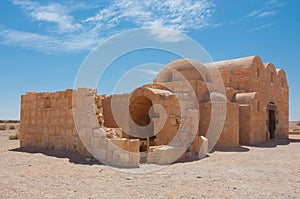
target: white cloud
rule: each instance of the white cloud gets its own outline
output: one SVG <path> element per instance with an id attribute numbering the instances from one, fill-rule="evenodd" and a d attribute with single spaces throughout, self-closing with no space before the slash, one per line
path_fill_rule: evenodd
<path id="1" fill-rule="evenodd" d="M 21 0 L 11 0 L 13 4 L 22 8 L 25 13 L 32 21 L 36 22 L 38 32 L 32 32 L 23 27 L 21 32 L 19 28 L 4 28 L 0 29 L 0 44 L 18 46 L 26 48 L 34 49 L 45 52 L 56 52 L 84 50 L 89 50 L 96 46 L 98 42 L 119 31 L 132 28 L 149 27 L 158 27 L 170 29 L 180 32 L 190 31 L 194 29 L 199 30 L 210 26 L 214 27 L 216 25 L 210 21 L 215 9 L 215 5 L 209 0 L 167 0 L 163 1 L 157 0 L 148 1 L 130 0 L 116 0 L 108 1 L 104 0 L 97 4 L 93 1 L 86 2 L 70 1 L 43 1 Z M 172 33 L 167 31 L 151 31 L 150 34 L 163 41 L 170 42 L 175 42 L 183 39 L 181 35 Z M 82 10 L 86 11 L 84 15 L 76 15 L 74 11 L 79 12 Z M 79 18 L 79 16 L 87 16 L 84 18 Z M 91 13 L 88 17 L 86 13 Z"/>
<path id="2" fill-rule="evenodd" d="M 214 11 L 214 4 L 207 0 L 200 0 L 196 1 L 190 0 L 168 0 L 164 1 L 156 0 L 149 1 L 129 0 L 118 0 L 120 1 L 115 1 L 105 9 L 101 10 L 94 16 L 88 18 L 83 22 L 93 22 L 99 24 L 109 24 L 113 27 L 121 23 L 119 22 L 125 21 L 131 23 L 136 27 L 158 27 L 171 28 L 179 31 L 195 29 L 201 29 L 206 27 L 210 25 L 209 19 L 213 15 Z"/>
<path id="3" fill-rule="evenodd" d="M 84 23 L 95 23 L 100 29 L 105 30 L 116 27 L 123 22 L 130 23 L 132 27 L 146 27 L 165 28 L 175 30 L 181 32 L 195 29 L 199 30 L 209 26 L 213 26 L 215 25 L 209 21 L 214 12 L 214 4 L 207 0 L 200 0 L 196 1 L 188 0 L 169 0 L 165 1 L 155 0 L 150 1 L 128 0 L 121 0 L 117 1 L 113 1 L 113 3 L 104 9 L 100 10 L 97 14 L 84 20 Z M 176 42 L 181 40 L 184 38 L 179 34 L 169 31 L 156 31 L 154 30 L 149 33 L 161 41 L 170 42 Z"/>
<path id="4" fill-rule="evenodd" d="M 253 11 L 251 13 L 246 16 L 249 17 L 258 17 L 260 18 L 270 16 L 277 14 L 277 11 L 274 10 L 270 11 L 264 11 L 264 9 L 261 9 Z"/>
<path id="5" fill-rule="evenodd" d="M 78 30 L 83 27 L 82 26 L 82 25 L 78 23 L 74 22 L 74 18 L 70 15 L 68 14 L 69 12 L 69 8 L 58 3 L 51 3 L 43 5 L 39 4 L 41 3 L 34 2 L 27 0 L 13 0 L 12 2 L 16 5 L 21 6 L 30 17 L 35 21 L 46 22 L 50 22 L 56 24 L 58 29 L 57 31 L 60 33 L 71 32 Z"/>
<path id="6" fill-rule="evenodd" d="M 266 11 L 268 12 L 263 12 L 258 15 L 258 17 L 264 17 L 274 15 L 278 12 L 276 11 Z"/>
<path id="7" fill-rule="evenodd" d="M 265 25 L 258 26 L 254 28 L 247 30 L 247 32 L 251 32 L 256 31 L 263 29 L 268 28 L 274 25 L 273 23 L 269 23 L 267 24 L 263 24 Z"/>
<path id="8" fill-rule="evenodd" d="M 73 51 L 89 50 L 96 46 L 100 42 L 95 39 L 91 38 L 87 38 L 83 35 L 80 35 L 68 38 L 61 38 L 61 39 L 29 32 L 19 31 L 11 29 L 0 29 L 0 44 L 8 45 L 13 46 L 19 47 L 27 49 L 35 49 L 42 52 L 49 53 L 55 52 L 56 53 L 60 53 L 64 52 Z"/>
<path id="9" fill-rule="evenodd" d="M 286 5 L 279 0 L 270 0 L 265 3 L 264 3 L 262 8 L 255 10 L 249 13 L 245 16 L 245 18 L 249 18 L 253 17 L 257 18 L 261 18 L 269 16 L 276 15 L 278 12 L 278 8 L 283 6 Z"/>
<path id="10" fill-rule="evenodd" d="M 255 20 L 255 23 L 262 23 L 262 25 L 247 30 L 246 32 L 250 32 L 257 31 L 263 29 L 265 29 L 273 26 L 274 24 L 271 20 L 272 20 L 272 16 L 277 15 L 279 11 L 280 7 L 284 6 L 285 4 L 280 1 L 282 0 L 269 0 L 262 4 L 261 8 L 253 11 L 245 15 L 240 21 L 245 22 L 247 22 Z"/>
<path id="11" fill-rule="evenodd" d="M 143 68 L 139 68 L 138 71 L 141 72 L 141 73 L 151 77 L 152 78 L 156 76 L 158 74 L 159 70 L 147 69 Z"/>
<path id="12" fill-rule="evenodd" d="M 271 7 L 280 7 L 285 5 L 286 4 L 280 1 L 282 0 L 270 0 L 265 3 L 265 4 L 268 8 L 268 6 Z"/>
<path id="13" fill-rule="evenodd" d="M 182 41 L 186 39 L 180 32 L 176 32 L 170 29 L 150 29 L 150 35 L 157 39 L 158 40 L 162 42 L 175 42 Z"/>

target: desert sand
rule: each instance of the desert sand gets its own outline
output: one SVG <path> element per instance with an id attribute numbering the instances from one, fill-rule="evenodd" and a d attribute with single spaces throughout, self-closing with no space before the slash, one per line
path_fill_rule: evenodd
<path id="1" fill-rule="evenodd" d="M 86 162 L 84 157 L 60 151 L 40 151 L 28 149 L 19 149 L 19 140 L 9 140 L 8 136 L 13 135 L 16 131 L 0 131 L 0 198 L 127 198 L 300 198 L 300 135 L 291 135 L 289 140 L 279 140 L 256 146 L 242 146 L 241 148 L 224 151 L 216 151 L 212 153 L 206 159 L 183 163 L 176 163 L 154 172 L 141 174 L 122 172 L 101 164 Z"/>

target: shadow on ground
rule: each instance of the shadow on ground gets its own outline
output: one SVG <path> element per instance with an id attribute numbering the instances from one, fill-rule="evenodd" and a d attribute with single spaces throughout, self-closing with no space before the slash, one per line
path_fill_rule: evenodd
<path id="1" fill-rule="evenodd" d="M 300 139 L 292 138 L 288 138 L 290 139 L 274 139 L 267 142 L 262 143 L 253 145 L 248 145 L 253 147 L 268 148 L 273 148 L 278 146 L 279 145 L 289 145 L 291 143 L 300 143 Z"/>
<path id="2" fill-rule="evenodd" d="M 59 158 L 67 158 L 70 160 L 68 161 L 75 164 L 92 165 L 102 165 L 100 162 L 95 159 L 91 159 L 91 161 L 87 161 L 86 158 L 86 156 L 78 154 L 68 152 L 64 151 L 54 150 L 50 150 L 34 148 L 20 147 L 22 148 L 18 148 L 9 150 L 9 151 L 18 152 L 22 152 L 34 154 L 38 153 L 45 154 L 43 155 Z"/>
<path id="3" fill-rule="evenodd" d="M 247 152 L 251 149 L 249 149 L 245 147 L 241 146 L 242 147 L 230 148 L 217 148 L 213 149 L 210 153 L 212 153 L 216 151 L 221 152 Z"/>
<path id="4" fill-rule="evenodd" d="M 68 158 L 70 162 L 75 164 L 90 165 L 103 165 L 103 164 L 95 159 L 91 159 L 91 161 L 87 161 L 86 156 L 78 154 L 63 151 L 55 150 L 50 150 L 34 148 L 21 147 L 23 148 L 18 148 L 9 150 L 9 151 L 18 152 L 22 152 L 34 154 L 39 153 L 49 156 L 59 158 Z M 213 149 L 210 153 L 213 153 L 217 151 L 222 152 L 248 152 L 250 149 L 246 147 L 248 147 L 249 146 L 254 147 L 269 148 L 273 148 L 278 146 L 279 145 L 288 145 L 291 143 L 300 143 L 300 137 L 291 137 L 288 139 L 277 139 L 271 140 L 267 142 L 255 145 L 251 145 L 243 146 L 236 148 L 217 149 Z M 192 162 L 200 160 L 199 158 L 187 158 L 187 159 L 175 161 L 174 164 L 178 163 L 187 162 Z M 205 156 L 208 157 L 210 156 Z"/>

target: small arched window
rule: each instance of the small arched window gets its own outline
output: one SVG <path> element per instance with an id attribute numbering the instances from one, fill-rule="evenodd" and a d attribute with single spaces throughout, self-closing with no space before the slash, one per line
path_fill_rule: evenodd
<path id="1" fill-rule="evenodd" d="M 261 76 L 261 72 L 259 68 L 257 68 L 256 73 L 257 77 L 260 77 Z"/>
<path id="2" fill-rule="evenodd" d="M 271 73 L 271 83 L 275 82 L 274 81 L 274 73 Z"/>
<path id="3" fill-rule="evenodd" d="M 285 82 L 283 77 L 282 79 L 281 77 L 281 87 L 284 87 L 285 83 L 283 82 Z"/>
<path id="4" fill-rule="evenodd" d="M 51 101 L 50 97 L 45 97 L 44 100 L 44 108 L 46 109 L 47 108 L 51 108 Z"/>
<path id="5" fill-rule="evenodd" d="M 272 71 L 271 76 L 271 83 L 275 82 L 274 81 L 274 73 Z"/>

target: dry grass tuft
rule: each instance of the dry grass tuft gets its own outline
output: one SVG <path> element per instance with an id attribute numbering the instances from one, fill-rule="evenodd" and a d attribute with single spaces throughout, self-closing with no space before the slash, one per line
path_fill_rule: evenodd
<path id="1" fill-rule="evenodd" d="M 15 130 L 17 128 L 14 126 L 9 126 L 9 130 Z"/>
<path id="2" fill-rule="evenodd" d="M 20 132 L 16 132 L 15 135 L 11 135 L 9 136 L 9 140 L 19 140 L 19 136 L 20 138 L 19 133 Z"/>

